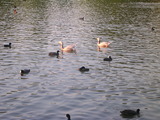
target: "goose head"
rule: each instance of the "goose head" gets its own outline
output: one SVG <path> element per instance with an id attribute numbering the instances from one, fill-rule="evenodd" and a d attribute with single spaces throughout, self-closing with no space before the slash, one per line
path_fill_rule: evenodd
<path id="1" fill-rule="evenodd" d="M 99 45 L 100 42 L 100 38 L 96 38 L 98 42 Z"/>
<path id="2" fill-rule="evenodd" d="M 61 41 L 57 42 L 62 45 L 64 43 Z"/>

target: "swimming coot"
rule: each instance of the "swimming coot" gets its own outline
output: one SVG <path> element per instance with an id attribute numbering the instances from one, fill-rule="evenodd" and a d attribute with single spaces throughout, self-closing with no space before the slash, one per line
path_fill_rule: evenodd
<path id="1" fill-rule="evenodd" d="M 69 119 L 67 120 L 71 120 L 71 118 L 70 114 L 66 114 L 66 117 Z"/>
<path id="2" fill-rule="evenodd" d="M 135 115 L 139 115 L 140 113 L 140 109 L 135 110 L 137 111 L 127 109 L 127 110 L 120 111 L 121 115 L 124 117 L 134 117 Z"/>
<path id="3" fill-rule="evenodd" d="M 5 42 L 4 47 L 8 47 L 11 48 L 11 44 L 13 43 L 6 43 Z"/>
<path id="4" fill-rule="evenodd" d="M 57 52 L 49 52 L 48 56 L 49 54 L 49 56 L 54 57 L 56 56 L 58 59 L 59 55 L 59 52 L 61 51 L 57 50 Z"/>
<path id="5" fill-rule="evenodd" d="M 112 61 L 112 57 L 110 56 L 106 57 L 108 58 L 104 58 L 104 61 L 110 61 L 108 62 Z"/>
<path id="6" fill-rule="evenodd" d="M 30 69 L 22 69 L 24 70 L 20 70 L 20 74 L 22 75 L 27 74 L 30 72 Z"/>
<path id="7" fill-rule="evenodd" d="M 85 68 L 83 65 L 80 69 L 79 67 L 79 71 L 81 72 L 85 72 L 89 71 L 89 68 Z"/>

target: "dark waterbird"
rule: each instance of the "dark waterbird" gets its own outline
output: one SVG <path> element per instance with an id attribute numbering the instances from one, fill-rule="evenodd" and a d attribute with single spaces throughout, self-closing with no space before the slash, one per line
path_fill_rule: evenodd
<path id="1" fill-rule="evenodd" d="M 71 120 L 71 118 L 70 114 L 66 114 L 66 116 L 68 119 L 66 120 Z"/>
<path id="2" fill-rule="evenodd" d="M 27 74 L 30 72 L 30 69 L 22 69 L 24 70 L 20 70 L 20 74 L 22 75 Z"/>
<path id="3" fill-rule="evenodd" d="M 79 18 L 79 19 L 84 21 L 84 17 L 83 17 Z"/>
<path id="4" fill-rule="evenodd" d="M 154 31 L 155 31 L 155 27 L 152 27 L 151 30 Z"/>
<path id="5" fill-rule="evenodd" d="M 11 48 L 11 44 L 13 43 L 6 43 L 5 42 L 4 47 L 8 47 Z"/>
<path id="6" fill-rule="evenodd" d="M 58 59 L 59 55 L 59 52 L 61 51 L 57 50 L 57 52 L 49 52 L 48 56 L 49 54 L 49 56 L 54 57 L 56 56 Z"/>
<path id="7" fill-rule="evenodd" d="M 110 56 L 106 57 L 108 58 L 104 58 L 104 61 L 110 61 L 108 62 L 112 61 L 112 57 Z"/>
<path id="8" fill-rule="evenodd" d="M 89 68 L 85 68 L 83 65 L 80 69 L 79 67 L 79 71 L 81 72 L 85 72 L 89 71 Z"/>
<path id="9" fill-rule="evenodd" d="M 129 118 L 136 116 L 134 115 L 139 115 L 140 113 L 140 109 L 135 110 L 137 111 L 127 109 L 127 110 L 120 111 L 122 117 L 131 117 Z"/>

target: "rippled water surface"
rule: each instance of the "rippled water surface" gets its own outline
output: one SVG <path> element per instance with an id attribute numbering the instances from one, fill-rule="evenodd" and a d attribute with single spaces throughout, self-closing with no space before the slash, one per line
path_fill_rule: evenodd
<path id="1" fill-rule="evenodd" d="M 4 0 L 0 2 L 0 80 L 0 120 L 66 120 L 65 113 L 71 114 L 72 120 L 121 120 L 128 119 L 120 116 L 120 111 L 126 109 L 135 109 L 140 108 L 141 112 L 140 116 L 135 116 L 132 120 L 158 120 L 160 117 L 160 63 L 160 2 L 136 2 L 132 0 L 129 2 L 118 2 L 114 0 L 111 3 L 106 0 Z M 60 54 L 60 58 L 52 57 L 48 56 L 48 52 L 60 50 L 59 41 L 63 41 L 65 46 L 72 44 L 76 44 L 76 53 L 68 53 Z M 111 41 L 110 47 L 97 50 L 97 36 L 103 41 Z M 30 69 L 31 71 L 28 75 L 21 76 L 19 72 L 22 69 Z M 77 69 L 84 66 L 90 69 L 89 72 L 82 73 Z M 114 59 L 110 63 L 102 60 L 109 55 Z M 12 48 L 4 48 L 2 44 L 12 42 Z M 13 13 L 15 9 L 18 13 Z M 78 19 L 84 17 L 84 20 Z M 153 26 L 155 29 L 151 30 Z"/>

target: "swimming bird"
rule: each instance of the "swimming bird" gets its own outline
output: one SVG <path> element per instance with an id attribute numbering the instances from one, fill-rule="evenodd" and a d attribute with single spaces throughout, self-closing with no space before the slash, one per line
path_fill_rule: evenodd
<path id="1" fill-rule="evenodd" d="M 56 56 L 58 59 L 59 55 L 59 52 L 61 51 L 57 50 L 57 52 L 49 52 L 48 56 L 49 54 L 49 56 L 54 57 Z"/>
<path id="2" fill-rule="evenodd" d="M 30 72 L 30 69 L 22 69 L 24 70 L 20 70 L 20 74 L 22 75 L 27 74 Z"/>
<path id="3" fill-rule="evenodd" d="M 60 47 L 62 51 L 63 53 L 63 51 L 66 52 L 73 53 L 71 52 L 76 52 L 75 45 L 76 44 L 69 45 L 65 47 L 63 46 L 63 42 L 61 41 L 59 41 L 59 43 L 61 46 Z"/>
<path id="4" fill-rule="evenodd" d="M 80 69 L 79 67 L 79 71 L 81 72 L 85 72 L 89 71 L 89 68 L 85 68 L 83 65 Z"/>
<path id="5" fill-rule="evenodd" d="M 80 20 L 84 21 L 84 17 L 82 17 L 78 19 L 80 19 Z"/>
<path id="6" fill-rule="evenodd" d="M 11 48 L 11 44 L 13 43 L 7 43 L 3 45 L 5 46 L 3 47 L 7 47 Z"/>
<path id="7" fill-rule="evenodd" d="M 67 120 L 71 120 L 71 118 L 70 114 L 66 114 L 66 117 L 69 119 Z"/>
<path id="8" fill-rule="evenodd" d="M 14 6 L 14 10 L 13 11 L 15 15 L 17 12 L 16 8 L 18 7 Z"/>
<path id="9" fill-rule="evenodd" d="M 128 117 L 126 116 L 131 117 L 132 117 L 136 115 L 139 115 L 140 113 L 140 109 L 135 110 L 137 111 L 127 109 L 127 110 L 120 111 L 121 115 L 125 117 Z"/>
<path id="10" fill-rule="evenodd" d="M 151 30 L 154 31 L 155 29 L 155 27 L 152 27 Z"/>
<path id="11" fill-rule="evenodd" d="M 107 48 L 110 44 L 112 42 L 101 42 L 100 39 L 101 38 L 97 38 L 98 43 L 97 44 L 98 47 L 103 48 Z"/>
<path id="12" fill-rule="evenodd" d="M 112 57 L 111 56 L 107 56 L 109 57 L 102 59 L 105 61 L 110 61 L 108 62 L 112 61 Z"/>

